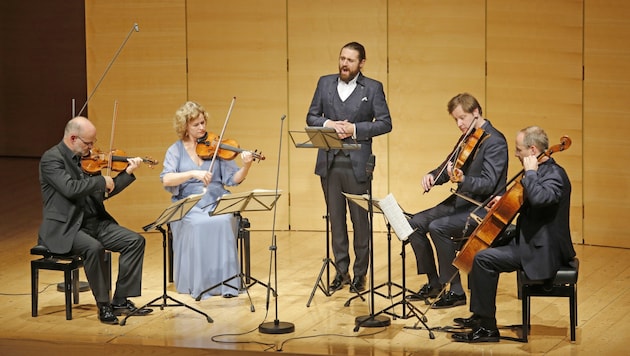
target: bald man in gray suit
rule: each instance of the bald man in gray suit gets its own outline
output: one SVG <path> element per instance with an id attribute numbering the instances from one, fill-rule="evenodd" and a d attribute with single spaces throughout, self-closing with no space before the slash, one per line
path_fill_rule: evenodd
<path id="1" fill-rule="evenodd" d="M 328 127 L 335 128 L 339 138 L 345 143 L 360 143 L 360 150 L 329 150 L 319 149 L 315 169 L 315 173 L 321 177 L 321 182 L 327 204 L 332 234 L 332 248 L 338 272 L 329 288 L 331 292 L 342 289 L 344 285 L 351 282 L 349 271 L 350 264 L 349 243 L 346 220 L 346 211 L 348 207 L 353 224 L 355 261 L 353 267 L 352 288 L 358 292 L 366 289 L 366 277 L 369 261 L 369 233 L 368 212 L 355 204 L 348 202 L 342 192 L 353 194 L 366 194 L 370 186 L 368 170 L 373 170 L 373 163 L 369 168 L 367 163 L 372 153 L 372 137 L 387 133 L 392 130 L 392 123 L 382 83 L 364 76 L 361 72 L 366 60 L 364 47 L 360 43 L 352 42 L 342 46 L 339 58 L 339 73 L 320 77 L 306 120 L 308 126 Z"/>

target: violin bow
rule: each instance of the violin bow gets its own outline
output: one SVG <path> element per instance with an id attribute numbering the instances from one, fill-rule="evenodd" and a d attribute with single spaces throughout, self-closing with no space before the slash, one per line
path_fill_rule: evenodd
<path id="1" fill-rule="evenodd" d="M 82 108 L 76 116 L 80 116 L 85 109 L 88 103 L 93 96 L 113 64 L 121 52 L 127 42 L 133 33 L 134 32 L 139 32 L 139 28 L 137 23 L 134 23 L 132 27 L 126 37 L 117 51 L 107 66 L 104 72 L 101 76 L 94 88 L 88 97 Z M 73 110 L 74 113 L 74 107 Z"/>
<path id="2" fill-rule="evenodd" d="M 233 97 L 230 105 L 228 111 L 225 121 L 217 142 L 214 154 L 208 171 L 211 172 L 213 168 L 220 146 L 224 134 L 236 99 L 236 97 Z"/>

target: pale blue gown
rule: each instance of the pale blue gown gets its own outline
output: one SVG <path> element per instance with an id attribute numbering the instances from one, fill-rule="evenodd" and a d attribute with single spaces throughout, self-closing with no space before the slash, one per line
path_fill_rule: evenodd
<path id="1" fill-rule="evenodd" d="M 216 206 L 216 201 L 224 194 L 230 192 L 223 187 L 237 185 L 233 180 L 233 176 L 240 169 L 235 162 L 223 160 L 217 157 L 214 164 L 212 181 L 206 188 L 206 195 L 186 214 L 182 220 L 171 222 L 170 226 L 173 236 L 173 277 L 176 290 L 196 298 L 206 289 L 239 274 L 239 265 L 237 247 L 238 220 L 231 214 L 209 216 Z M 160 179 L 167 173 L 195 170 L 206 170 L 210 168 L 211 160 L 206 160 L 200 167 L 190 158 L 180 140 L 171 145 L 167 151 Z M 191 179 L 177 186 L 164 188 L 171 193 L 173 202 L 194 194 L 202 193 L 204 187 L 202 181 Z M 233 278 L 227 283 L 219 286 L 203 294 L 201 298 L 205 299 L 213 295 L 237 296 L 240 288 L 240 278 Z"/>

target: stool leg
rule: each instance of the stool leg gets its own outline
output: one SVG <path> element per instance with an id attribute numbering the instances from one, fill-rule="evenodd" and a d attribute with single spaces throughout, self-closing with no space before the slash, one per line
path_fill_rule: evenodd
<path id="1" fill-rule="evenodd" d="M 68 270 L 64 270 L 64 290 L 65 298 L 66 316 L 66 320 L 71 320 L 72 318 L 72 300 L 71 296 L 72 290 L 72 271 Z"/>
<path id="2" fill-rule="evenodd" d="M 31 261 L 31 279 L 32 313 L 32 317 L 36 317 L 38 314 L 38 281 L 39 269 L 35 265 L 34 261 Z"/>
<path id="3" fill-rule="evenodd" d="M 576 339 L 577 312 L 576 293 L 575 289 L 574 289 L 569 298 L 570 316 L 570 327 L 571 341 L 575 341 Z"/>
<path id="4" fill-rule="evenodd" d="M 79 281 L 79 271 L 78 269 L 74 269 L 73 271 L 72 269 L 71 280 L 71 284 L 73 299 L 73 303 L 78 305 L 79 301 L 80 286 Z"/>

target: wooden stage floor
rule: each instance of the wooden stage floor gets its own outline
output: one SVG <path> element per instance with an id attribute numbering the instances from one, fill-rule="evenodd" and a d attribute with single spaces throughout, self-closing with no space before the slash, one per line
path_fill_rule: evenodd
<path id="1" fill-rule="evenodd" d="M 103 325 L 98 321 L 95 303 L 90 291 L 81 293 L 81 301 L 73 310 L 73 320 L 65 321 L 64 298 L 55 285 L 62 280 L 61 272 L 45 271 L 40 272 L 39 317 L 31 317 L 29 250 L 35 243 L 41 216 L 41 204 L 37 179 L 37 159 L 0 159 L 6 165 L 2 180 L 4 190 L 1 209 L 0 294 L 0 355 L 64 354 L 160 355 L 249 355 L 282 351 L 283 354 L 310 355 L 489 355 L 516 355 L 537 354 L 564 355 L 625 354 L 625 332 L 630 326 L 630 251 L 625 249 L 575 245 L 581 264 L 579 283 L 577 342 L 570 342 L 568 300 L 564 298 L 532 298 L 532 328 L 528 343 L 504 340 L 498 343 L 470 345 L 452 342 L 446 327 L 452 325 L 452 318 L 469 315 L 467 306 L 441 310 L 427 310 L 424 303 L 415 303 L 415 310 L 426 312 L 427 324 L 433 330 L 434 340 L 414 315 L 404 318 L 390 316 L 391 326 L 355 329 L 355 317 L 380 311 L 400 301 L 400 296 L 386 298 L 399 293 L 402 282 L 401 243 L 394 236 L 391 242 L 391 292 L 385 287 L 377 289 L 371 307 L 369 293 L 366 301 L 355 299 L 345 306 L 352 295 L 347 288 L 328 297 L 316 287 L 311 303 L 307 306 L 325 255 L 325 233 L 317 231 L 277 231 L 277 279 L 269 277 L 271 232 L 251 230 L 252 277 L 278 288 L 278 299 L 267 299 L 267 289 L 258 283 L 250 288 L 251 305 L 246 293 L 231 299 L 216 297 L 197 302 L 191 296 L 178 294 L 170 283 L 167 287 L 167 295 L 208 314 L 215 322 L 209 323 L 204 316 L 182 306 L 157 307 L 150 316 L 129 318 L 124 326 Z M 163 295 L 162 248 L 161 233 L 143 233 L 147 240 L 142 296 L 134 299 L 138 306 Z M 506 274 L 500 278 L 497 316 L 502 335 L 518 337 L 521 331 L 508 325 L 520 324 L 521 307 L 516 292 L 515 274 Z M 375 252 L 374 280 L 375 286 L 388 281 L 387 237 L 378 231 L 374 236 Z M 276 320 L 295 324 L 294 333 L 276 335 L 259 333 L 258 325 Z M 415 291 L 425 280 L 425 276 L 416 276 L 413 251 L 407 247 L 406 286 Z M 390 310 L 399 316 L 403 316 L 401 304 Z M 116 255 L 113 274 L 117 276 Z"/>

